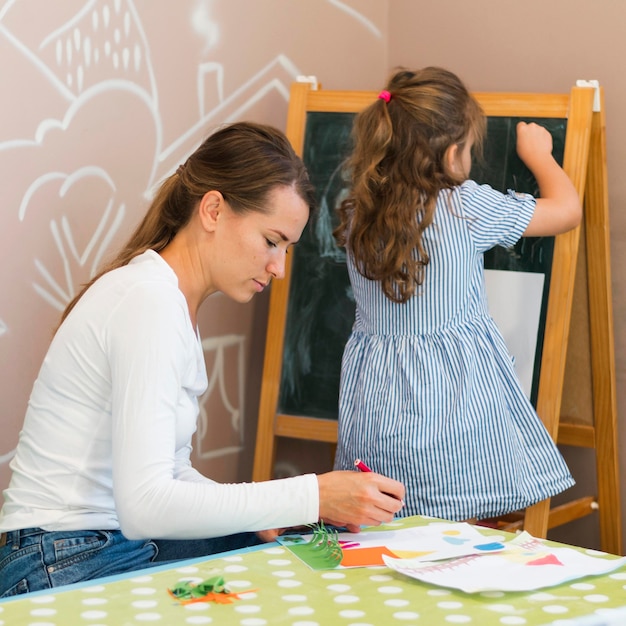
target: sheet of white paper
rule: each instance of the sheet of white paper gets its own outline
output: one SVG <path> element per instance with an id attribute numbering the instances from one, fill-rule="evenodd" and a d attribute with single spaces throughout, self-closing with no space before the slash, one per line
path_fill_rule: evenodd
<path id="1" fill-rule="evenodd" d="M 491 591 L 528 591 L 561 584 L 578 578 L 610 572 L 626 564 L 626 557 L 592 556 L 571 548 L 552 547 L 524 532 L 505 544 L 506 549 L 493 554 L 468 556 L 435 563 L 420 561 L 416 559 L 399 559 L 383 556 L 386 565 L 396 571 L 421 581 L 445 587 L 456 588 L 468 593 Z"/>
<path id="2" fill-rule="evenodd" d="M 527 397 L 530 398 L 531 393 L 543 289 L 545 278 L 543 274 L 539 273 L 497 270 L 485 270 L 485 284 L 490 313 L 502 333 L 508 348 L 514 359 L 515 369 Z"/>

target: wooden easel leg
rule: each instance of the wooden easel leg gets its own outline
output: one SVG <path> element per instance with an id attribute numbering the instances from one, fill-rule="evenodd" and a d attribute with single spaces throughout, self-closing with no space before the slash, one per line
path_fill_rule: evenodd
<path id="1" fill-rule="evenodd" d="M 525 531 L 538 538 L 546 538 L 547 534 L 551 499 L 548 498 L 526 509 L 524 519 L 524 523 L 523 527 Z"/>
<path id="2" fill-rule="evenodd" d="M 257 435 L 252 478 L 253 481 L 258 482 L 271 479 L 273 475 L 276 447 L 276 440 L 274 432 L 274 421 L 269 413 L 266 412 L 261 415 L 257 428 Z"/>
<path id="3" fill-rule="evenodd" d="M 600 110 L 593 114 L 585 205 L 585 216 L 590 327 L 596 456 L 601 544 L 603 550 L 615 554 L 623 554 L 619 477 L 617 417 L 617 405 L 615 383 L 615 367 L 612 301 L 609 226 L 608 187 L 606 165 L 606 142 L 604 103 L 602 98 Z"/>

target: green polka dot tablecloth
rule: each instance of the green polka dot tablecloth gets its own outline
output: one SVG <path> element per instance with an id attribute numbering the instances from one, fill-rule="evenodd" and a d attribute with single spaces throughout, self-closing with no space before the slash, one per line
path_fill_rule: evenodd
<path id="1" fill-rule="evenodd" d="M 581 578 L 562 585 L 524 593 L 489 592 L 470 594 L 423 583 L 383 567 L 312 571 L 287 549 L 275 543 L 259 549 L 225 554 L 217 558 L 184 562 L 175 567 L 144 570 L 131 576 L 112 578 L 70 587 L 51 593 L 35 593 L 0 602 L 0 626 L 75 626 L 218 625 L 261 626 L 278 624 L 288 626 L 441 626 L 467 624 L 475 626 L 531 626 L 552 624 L 556 626 L 611 626 L 626 623 L 626 614 L 617 609 L 626 606 L 626 566 L 603 576 Z M 199 602 L 181 605 L 167 591 L 181 581 L 202 581 L 217 574 L 223 576 L 230 590 L 240 596 L 230 604 Z M 424 518 L 408 518 L 400 521 L 401 525 L 424 525 L 434 521 Z M 480 529 L 486 535 L 504 534 L 492 530 Z"/>

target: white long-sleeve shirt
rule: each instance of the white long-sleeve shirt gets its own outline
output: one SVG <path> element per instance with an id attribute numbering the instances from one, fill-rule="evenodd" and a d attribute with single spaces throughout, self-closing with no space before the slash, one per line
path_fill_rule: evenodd
<path id="1" fill-rule="evenodd" d="M 206 366 L 199 338 L 191 323 L 186 302 L 172 268 L 156 253 L 150 250 L 123 267 L 106 274 L 87 290 L 55 335 L 33 388 L 15 456 L 11 463 L 12 479 L 4 494 L 4 505 L 0 514 L 0 531 L 37 527 L 49 530 L 120 529 L 129 539 L 160 538 L 201 538 L 310 523 L 318 520 L 319 498 L 317 479 L 314 474 L 260 483 L 218 484 L 195 471 L 190 464 L 191 440 L 197 426 L 198 398 L 207 388 Z"/>

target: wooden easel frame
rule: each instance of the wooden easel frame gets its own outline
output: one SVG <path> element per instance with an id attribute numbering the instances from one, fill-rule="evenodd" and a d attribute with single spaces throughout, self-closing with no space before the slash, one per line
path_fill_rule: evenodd
<path id="1" fill-rule="evenodd" d="M 622 551 L 617 449 L 617 421 L 608 227 L 608 195 L 606 169 L 604 108 L 594 111 L 594 100 L 602 102 L 601 90 L 588 87 L 573 87 L 569 94 L 474 93 L 486 115 L 541 118 L 568 118 L 568 124 L 563 163 L 581 198 L 586 197 L 585 228 L 588 251 L 588 275 L 594 279 L 589 284 L 594 402 L 594 427 L 560 424 L 560 414 L 580 233 L 579 228 L 557 236 L 555 242 L 536 410 L 554 440 L 571 445 L 582 445 L 596 448 L 602 549 L 619 555 Z M 288 261 L 284 280 L 273 283 L 270 301 L 253 477 L 256 482 L 272 478 L 277 437 L 283 437 L 337 443 L 337 422 L 333 420 L 277 413 L 291 272 Z M 291 90 L 286 133 L 297 153 L 303 154 L 307 112 L 318 111 L 357 113 L 375 100 L 377 93 L 368 91 L 327 91 L 315 89 L 308 83 L 293 83 Z M 597 499 L 588 496 L 551 510 L 549 498 L 527 509 L 523 521 L 518 524 L 535 536 L 546 537 L 547 529 L 592 513 Z"/>
<path id="2" fill-rule="evenodd" d="M 561 444 L 595 449 L 597 481 L 597 506 L 599 510 L 600 533 L 602 549 L 613 554 L 623 554 L 623 547 L 620 496 L 615 366 L 610 253 L 608 183 L 606 160 L 606 124 L 603 92 L 600 87 L 597 94 L 597 102 L 592 119 L 584 214 L 587 280 L 589 307 L 592 388 L 593 394 L 593 425 L 580 425 L 567 422 L 567 416 L 562 416 L 558 429 L 557 441 Z M 550 523 L 558 526 L 560 512 L 567 504 L 551 512 Z M 541 511 L 529 511 L 526 516 L 535 515 L 541 519 L 545 514 Z M 546 506 L 541 502 L 535 507 Z"/>

